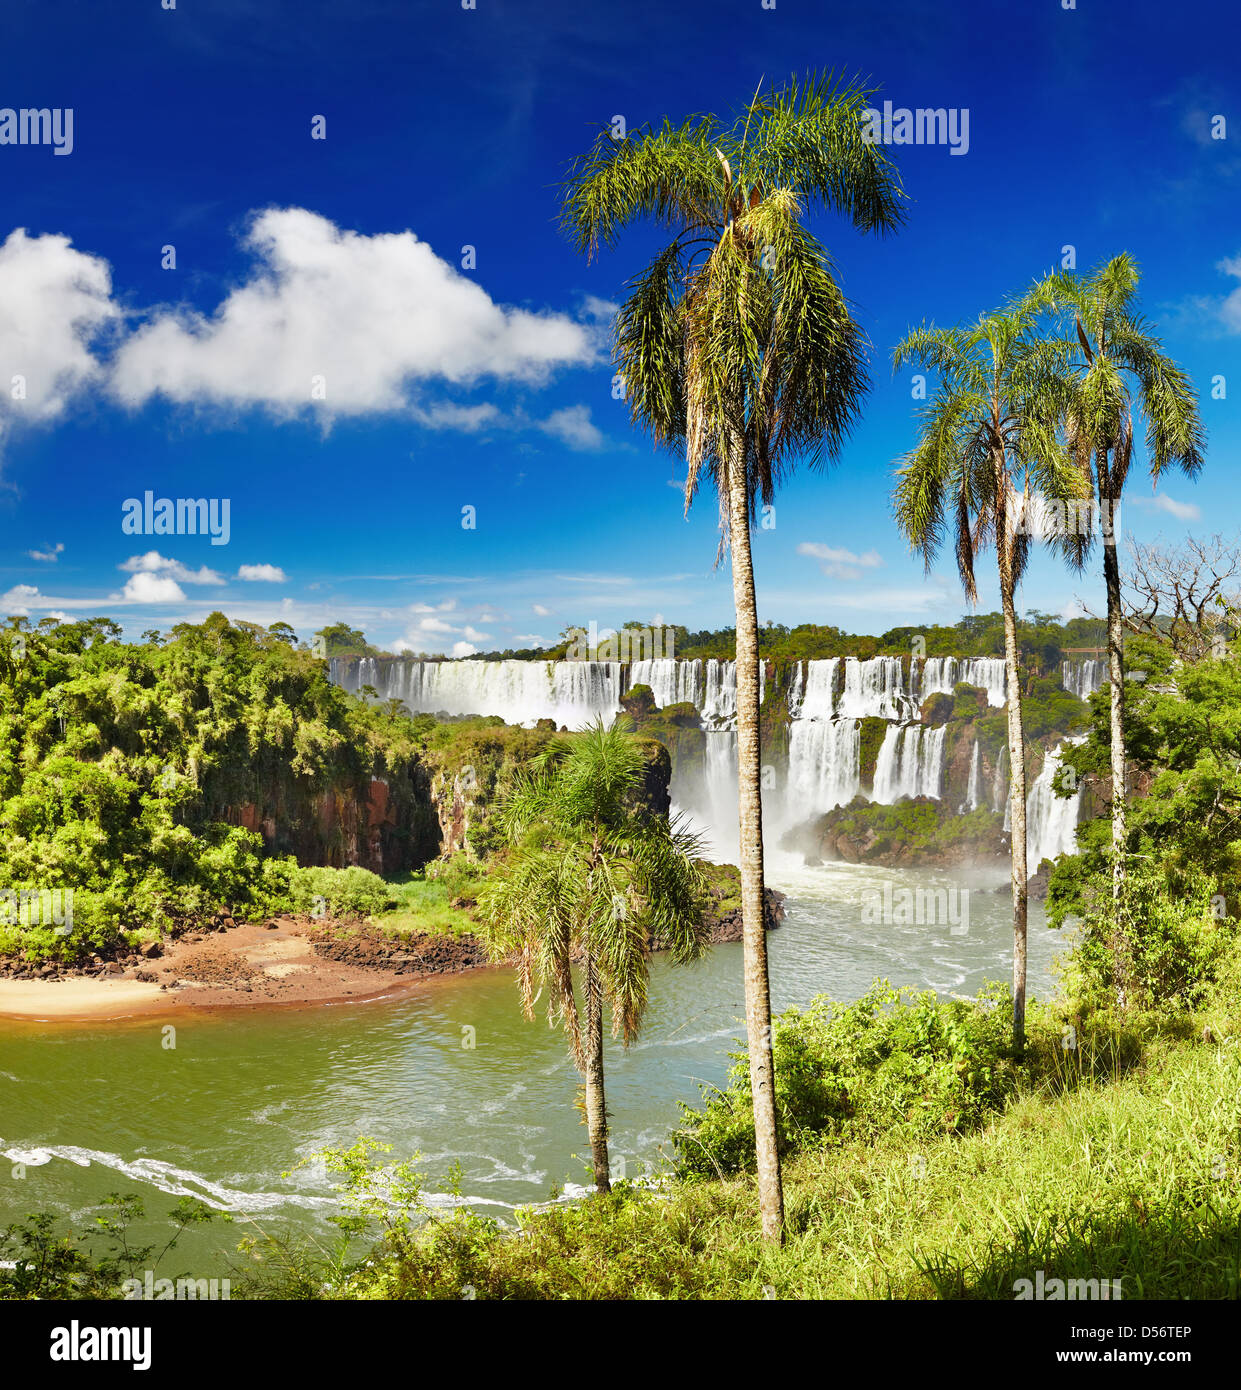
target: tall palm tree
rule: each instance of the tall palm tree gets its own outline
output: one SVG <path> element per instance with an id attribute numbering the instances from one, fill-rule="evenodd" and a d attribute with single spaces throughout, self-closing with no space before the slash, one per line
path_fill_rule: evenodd
<path id="1" fill-rule="evenodd" d="M 706 114 L 633 132 L 619 141 L 605 131 L 572 167 L 564 194 L 563 223 L 579 251 L 591 258 L 631 223 L 650 220 L 672 238 L 633 281 L 617 317 L 615 359 L 635 423 L 687 462 L 686 511 L 705 473 L 718 493 L 721 539 L 717 560 L 730 547 L 736 626 L 739 835 L 747 1037 L 755 1117 L 758 1190 L 764 1238 L 783 1239 L 784 1215 L 775 1113 L 770 997 L 765 936 L 757 613 L 750 538 L 759 499 L 769 506 L 780 481 L 802 457 L 814 467 L 836 458 L 867 388 L 864 335 L 853 319 L 826 251 L 804 225 L 809 210 L 823 208 L 846 215 L 859 231 L 885 233 L 898 228 L 904 217 L 899 181 L 883 150 L 865 139 L 867 92 L 829 77 L 811 77 L 760 93 L 730 121 Z"/>
<path id="2" fill-rule="evenodd" d="M 1071 525 L 1052 529 L 1037 514 L 1040 499 L 1062 503 L 1089 500 L 1089 479 L 1058 437 L 1057 425 L 1070 389 L 1064 345 L 1035 335 L 1036 312 L 1016 306 L 982 316 L 973 326 L 950 328 L 925 327 L 910 333 L 894 351 L 895 368 L 915 362 L 939 376 L 936 394 L 921 413 L 918 443 L 900 462 L 892 501 L 899 528 L 930 567 L 947 531 L 953 541 L 959 574 L 969 602 L 977 602 L 975 564 L 981 547 L 995 544 L 1004 624 L 1011 805 L 1011 851 L 1014 936 L 1014 1044 L 1021 1049 L 1025 1039 L 1027 884 L 1026 773 L 1015 599 L 1034 535 L 1041 534 L 1077 568 L 1083 563 L 1090 539 Z"/>
<path id="3" fill-rule="evenodd" d="M 537 990 L 547 989 L 549 1022 L 561 1021 L 568 1035 L 572 1057 L 584 1079 L 587 1124 L 597 1191 L 611 1191 L 603 1059 L 603 1004 L 610 1006 L 613 1033 L 628 1045 L 639 1032 L 647 1001 L 650 951 L 664 947 L 679 964 L 697 959 L 709 944 L 710 930 L 703 917 L 708 887 L 697 862 L 702 844 L 682 824 L 644 808 L 640 798 L 646 766 L 640 739 L 599 722 L 580 734 L 549 742 L 499 810 L 499 823 L 512 847 L 494 866 L 478 899 L 490 954 L 497 960 L 517 959 L 521 1000 L 526 1016 L 532 1019 Z M 572 967 L 580 961 L 582 1008 L 577 1007 Z"/>
<path id="4" fill-rule="evenodd" d="M 1153 486 L 1170 466 L 1193 478 L 1201 468 L 1205 443 L 1196 394 L 1189 376 L 1165 354 L 1136 308 L 1139 271 L 1134 259 L 1124 252 L 1084 276 L 1063 272 L 1049 275 L 1032 290 L 1029 303 L 1051 308 L 1076 334 L 1068 339 L 1077 351 L 1073 393 L 1065 413 L 1065 432 L 1079 466 L 1090 476 L 1099 507 L 1107 607 L 1112 791 L 1113 897 L 1119 903 L 1125 876 L 1125 818 L 1126 779 L 1121 584 L 1117 531 L 1119 506 L 1132 460 L 1135 412 L 1145 418 L 1149 470 Z M 1125 961 L 1117 961 L 1122 988 L 1126 977 Z"/>

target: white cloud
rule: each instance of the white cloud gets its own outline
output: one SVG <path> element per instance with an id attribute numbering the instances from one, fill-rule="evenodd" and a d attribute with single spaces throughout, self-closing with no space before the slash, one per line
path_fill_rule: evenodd
<path id="1" fill-rule="evenodd" d="M 540 430 L 558 439 L 574 450 L 583 451 L 597 450 L 603 447 L 604 437 L 600 430 L 592 423 L 590 409 L 580 404 L 555 411 L 536 425 Z"/>
<path id="2" fill-rule="evenodd" d="M 1165 312 L 1185 329 L 1233 335 L 1241 334 L 1241 283 L 1237 283 L 1227 294 L 1193 295 L 1177 303 L 1165 307 Z M 1241 254 L 1221 259 L 1214 267 L 1220 274 L 1241 282 Z"/>
<path id="3" fill-rule="evenodd" d="M 491 634 L 480 631 L 467 624 L 462 630 L 465 637 L 473 642 L 486 642 L 491 640 Z"/>
<path id="4" fill-rule="evenodd" d="M 797 554 L 813 557 L 821 561 L 821 570 L 827 576 L 843 580 L 861 579 L 863 570 L 881 567 L 884 563 L 881 556 L 873 549 L 859 556 L 846 549 L 821 544 L 805 542 L 797 546 Z"/>
<path id="5" fill-rule="evenodd" d="M 450 633 L 458 630 L 441 619 L 433 617 L 424 617 L 418 622 L 418 631 L 434 633 Z"/>
<path id="6" fill-rule="evenodd" d="M 282 583 L 286 582 L 286 575 L 281 567 L 269 564 L 244 564 L 239 567 L 237 578 L 241 581 Z"/>
<path id="7" fill-rule="evenodd" d="M 484 403 L 468 406 L 451 403 L 438 403 L 429 407 L 414 407 L 412 413 L 415 419 L 427 428 L 456 430 L 466 433 L 475 433 L 493 426 L 507 427 L 511 422 L 493 403 Z"/>
<path id="8" fill-rule="evenodd" d="M 1132 504 L 1144 509 L 1148 509 L 1167 514 L 1180 521 L 1193 521 L 1201 519 L 1201 510 L 1196 504 L 1180 502 L 1165 494 L 1157 494 L 1149 497 L 1138 495 L 1133 496 L 1129 499 Z"/>
<path id="9" fill-rule="evenodd" d="M 451 651 L 452 656 L 458 658 L 471 656 L 476 653 L 477 648 L 467 641 L 459 641 L 453 644 Z"/>
<path id="10" fill-rule="evenodd" d="M 109 268 L 105 261 L 74 249 L 68 236 L 58 235 L 29 236 L 19 227 L 0 246 L 0 382 L 0 443 L 16 423 L 48 423 L 60 414 L 73 393 L 98 376 L 101 370 L 92 348 L 101 333 L 119 317 L 112 300 Z M 19 387 L 25 398 L 12 398 Z"/>
<path id="11" fill-rule="evenodd" d="M 532 603 L 530 606 L 540 618 L 550 618 L 552 614 L 551 608 L 544 608 L 541 603 Z"/>
<path id="12" fill-rule="evenodd" d="M 514 643 L 523 644 L 530 647 L 541 646 L 546 645 L 544 640 L 539 634 L 514 634 L 512 639 Z"/>
<path id="13" fill-rule="evenodd" d="M 411 384 L 436 380 L 466 386 L 484 378 L 540 383 L 558 366 L 589 364 L 599 355 L 586 326 L 565 316 L 496 305 L 479 284 L 439 257 L 411 231 L 365 235 L 339 228 L 326 218 L 301 208 L 272 208 L 255 216 L 243 241 L 257 262 L 250 278 L 232 291 L 209 318 L 189 308 L 159 310 L 118 350 L 112 386 L 121 401 L 134 407 L 159 394 L 176 402 L 261 407 L 283 417 L 313 406 L 331 417 L 407 409 Z M 324 399 L 312 402 L 312 382 L 323 378 Z"/>
<path id="14" fill-rule="evenodd" d="M 60 554 L 65 550 L 64 544 L 58 542 L 45 551 L 31 550 L 26 552 L 29 558 L 42 562 L 57 563 Z"/>
<path id="15" fill-rule="evenodd" d="M 185 601 L 186 595 L 175 579 L 146 572 L 141 572 L 133 575 L 126 583 L 119 598 L 128 601 L 138 603 L 166 603 Z"/>
<path id="16" fill-rule="evenodd" d="M 219 585 L 225 582 L 224 576 L 204 566 L 197 570 L 191 570 L 180 562 L 163 556 L 156 551 L 151 551 L 132 557 L 122 563 L 118 568 L 125 572 L 137 575 L 144 574 L 161 576 L 192 585 Z"/>
<path id="17" fill-rule="evenodd" d="M 1218 316 L 1226 331 L 1230 333 L 1241 333 L 1241 284 L 1239 284 L 1218 302 L 1217 309 Z M 1228 257 L 1217 263 L 1216 270 L 1241 282 L 1241 255 Z"/>
<path id="18" fill-rule="evenodd" d="M 0 599 L 0 605 L 4 606 L 6 616 L 29 616 L 29 610 L 27 605 L 30 601 L 41 597 L 38 587 L 25 584 L 19 584 L 7 591 Z"/>
<path id="19" fill-rule="evenodd" d="M 428 407 L 416 406 L 412 408 L 413 417 L 426 428 L 456 430 L 467 433 L 477 433 L 491 429 L 514 431 L 537 430 L 559 440 L 569 448 L 579 451 L 592 451 L 604 447 L 605 438 L 600 430 L 593 424 L 589 407 L 579 404 L 557 410 L 542 420 L 533 418 L 520 408 L 506 414 L 490 403 L 467 406 L 450 403 L 438 403 Z"/>

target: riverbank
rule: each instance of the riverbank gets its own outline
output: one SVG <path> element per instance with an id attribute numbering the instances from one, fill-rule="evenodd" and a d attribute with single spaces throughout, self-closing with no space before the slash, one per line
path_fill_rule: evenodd
<path id="1" fill-rule="evenodd" d="M 368 1002 L 434 978 L 492 965 L 480 938 L 470 932 L 392 932 L 370 922 L 325 921 L 287 915 L 259 923 L 234 923 L 209 932 L 192 932 L 105 960 L 98 956 L 81 965 L 35 964 L 12 958 L 0 962 L 0 1017 L 52 1021 L 109 1021 L 147 1013 L 273 1006 L 306 1006 Z M 712 886 L 711 937 L 715 945 L 739 941 L 742 933 L 740 902 L 730 866 L 708 866 Z M 783 922 L 785 894 L 767 889 L 767 928 L 772 930 Z"/>
<path id="2" fill-rule="evenodd" d="M 318 922 L 310 918 L 280 917 L 264 923 L 238 924 L 209 934 L 192 933 L 148 952 L 69 971 L 24 971 L 28 978 L 0 977 L 0 1017 L 36 1020 L 111 1020 L 147 1013 L 185 1010 L 358 1003 L 387 996 L 436 976 L 486 966 L 485 950 L 473 935 L 389 937 L 366 925 Z"/>
<path id="3" fill-rule="evenodd" d="M 978 1126 L 932 1133 L 908 1115 L 876 1115 L 881 1132 L 855 1137 L 825 1133 L 819 1145 L 785 1155 L 788 1239 L 781 1249 L 762 1243 L 753 1176 L 744 1172 L 618 1184 L 610 1197 L 532 1208 L 518 1214 L 519 1234 L 469 1210 L 444 1214 L 428 1201 L 423 1224 L 410 1234 L 361 1252 L 352 1266 L 316 1269 L 311 1255 L 294 1262 L 278 1243 L 262 1251 L 241 1297 L 457 1299 L 465 1286 L 477 1300 L 786 1299 L 1073 1300 L 1236 1299 L 1241 1291 L 1241 1188 L 1235 1108 L 1220 1102 L 1241 1089 L 1241 962 L 1235 954 L 1200 1009 L 1119 1016 L 1036 1007 L 1031 1014 L 1029 1044 L 1010 1098 Z M 1068 1018 L 1075 1019 L 1072 1048 L 1063 1045 Z"/>

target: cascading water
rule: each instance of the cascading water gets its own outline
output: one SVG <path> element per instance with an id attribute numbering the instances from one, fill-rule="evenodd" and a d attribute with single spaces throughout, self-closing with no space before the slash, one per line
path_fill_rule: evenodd
<path id="1" fill-rule="evenodd" d="M 961 809 L 965 812 L 971 812 L 980 806 L 982 795 L 981 757 L 980 746 L 976 737 L 972 749 L 966 801 Z"/>
<path id="2" fill-rule="evenodd" d="M 1083 740 L 1075 739 L 1059 745 L 1046 754 L 1043 767 L 1030 789 L 1027 799 L 1027 830 L 1028 864 L 1030 872 L 1035 872 L 1043 859 L 1053 859 L 1062 854 L 1076 853 L 1076 832 L 1081 796 L 1080 786 L 1071 797 L 1060 797 L 1055 792 L 1053 782 L 1062 762 L 1062 749 Z"/>
<path id="3" fill-rule="evenodd" d="M 847 803 L 858 793 L 860 777 L 860 735 L 858 721 L 851 719 L 828 720 L 800 719 L 791 724 L 789 743 L 788 812 L 793 819 L 801 819 Z"/>
<path id="4" fill-rule="evenodd" d="M 655 659 L 630 663 L 567 661 L 375 659 L 332 659 L 329 677 L 348 691 L 371 687 L 380 700 L 399 700 L 412 712 L 499 716 L 509 723 L 531 725 L 543 718 L 574 730 L 602 717 L 607 722 L 619 711 L 621 695 L 636 685 L 649 685 L 658 708 L 687 703 L 697 708 L 706 736 L 703 764 L 692 772 L 677 771 L 672 792 L 677 804 L 734 843 L 736 820 L 736 677 L 734 661 Z M 791 665 L 787 698 L 790 721 L 784 803 L 769 794 L 766 805 L 777 823 L 786 824 L 847 804 L 860 790 L 860 720 L 878 717 L 889 723 L 877 760 L 872 796 L 878 802 L 894 802 L 905 796 L 943 796 L 945 728 L 930 729 L 916 722 L 920 705 L 931 693 L 950 693 L 962 682 L 984 689 L 991 707 L 1005 703 L 1004 663 L 1001 659 L 936 657 L 910 663 L 908 682 L 899 657 L 813 659 Z M 1036 782 L 1038 823 L 1047 827 L 1037 844 L 1070 845 L 1077 802 L 1046 798 Z M 1007 764 L 1002 749 L 988 798 L 983 791 L 980 747 L 974 742 L 965 809 L 986 803 L 1007 813 Z M 1078 663 L 1091 670 L 1078 682 L 1084 690 L 1103 663 Z M 761 695 L 766 695 L 766 666 L 761 666 Z"/>
<path id="5" fill-rule="evenodd" d="M 1002 707 L 1006 700 L 1005 662 L 1000 658 L 978 658 L 928 657 L 923 660 L 920 669 L 911 663 L 911 688 L 918 706 L 933 694 L 942 693 L 952 694 L 957 684 L 965 683 L 985 690 L 989 706 Z"/>
<path id="6" fill-rule="evenodd" d="M 904 692 L 902 661 L 898 658 L 877 657 L 866 661 L 850 658 L 845 659 L 844 686 L 836 713 L 839 717 L 854 718 L 877 717 L 892 721 L 910 717 L 913 703 Z"/>
<path id="7" fill-rule="evenodd" d="M 822 660 L 812 660 L 805 663 L 804 676 L 802 664 L 798 663 L 795 684 L 791 684 L 789 695 L 789 710 L 793 719 L 831 719 L 834 713 L 835 690 L 840 662 L 837 658 Z"/>
<path id="8" fill-rule="evenodd" d="M 1101 660 L 1089 660 L 1075 661 L 1063 660 L 1062 665 L 1062 685 L 1065 690 L 1084 700 L 1088 698 L 1101 688 L 1106 679 L 1107 663 Z"/>
<path id="9" fill-rule="evenodd" d="M 929 729 L 919 724 L 892 726 L 887 730 L 876 761 L 873 800 L 884 803 L 893 803 L 905 797 L 925 796 L 937 798 L 941 795 L 944 745 L 946 728 Z"/>
<path id="10" fill-rule="evenodd" d="M 440 662 L 417 660 L 380 661 L 362 657 L 354 668 L 341 669 L 338 683 L 355 692 L 369 685 L 381 700 L 400 699 L 411 713 L 499 716 L 510 723 L 530 725 L 546 717 L 572 729 L 618 712 L 624 668 L 618 663 L 564 661 L 560 662 L 494 661 L 469 660 Z"/>

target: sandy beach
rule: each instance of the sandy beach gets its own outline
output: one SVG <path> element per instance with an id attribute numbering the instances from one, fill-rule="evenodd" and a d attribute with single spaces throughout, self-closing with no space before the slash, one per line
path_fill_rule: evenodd
<path id="1" fill-rule="evenodd" d="M 481 950 L 472 938 L 386 938 L 371 930 L 315 924 L 304 919 L 280 918 L 268 923 L 246 924 L 207 934 L 193 934 L 167 946 L 163 953 L 137 967 L 110 974 L 77 974 L 61 979 L 0 979 L 0 1017 L 38 1021 L 109 1020 L 149 1013 L 174 1013 L 185 1009 L 310 1006 L 344 1001 L 362 1002 L 402 991 L 432 978 L 484 965 Z"/>

